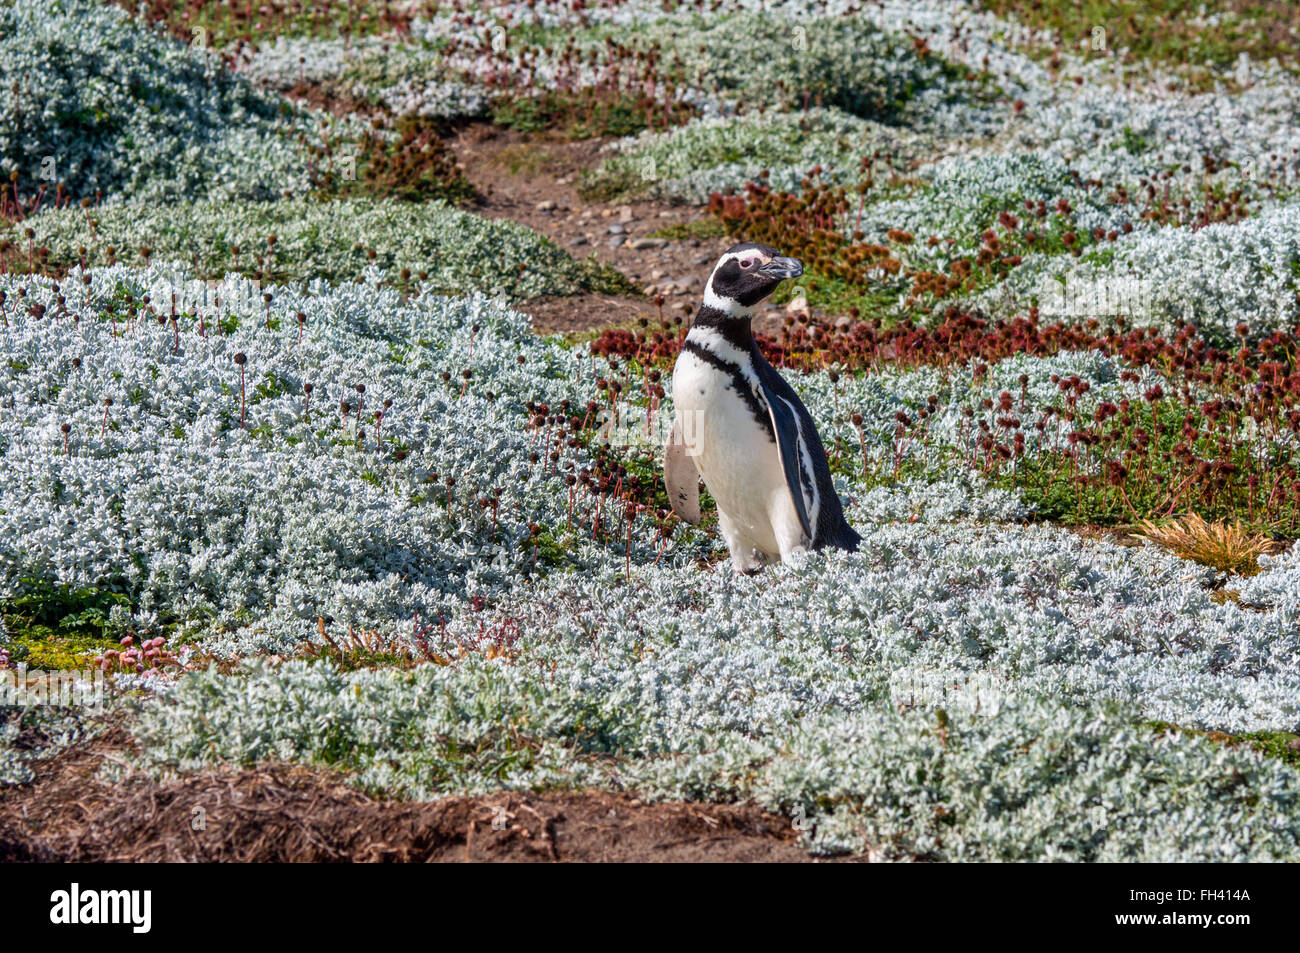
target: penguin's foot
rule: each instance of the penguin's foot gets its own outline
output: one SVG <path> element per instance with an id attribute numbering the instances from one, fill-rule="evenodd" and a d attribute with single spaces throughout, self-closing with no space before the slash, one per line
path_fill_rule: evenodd
<path id="1" fill-rule="evenodd" d="M 766 554 L 755 548 L 743 545 L 739 545 L 731 549 L 731 560 L 733 568 L 737 574 L 752 575 L 761 571 L 770 561 Z"/>
<path id="2" fill-rule="evenodd" d="M 765 561 L 759 557 L 756 551 L 750 551 L 749 553 L 733 554 L 731 560 L 734 571 L 738 574 L 753 575 L 761 571 L 765 565 Z"/>
<path id="3" fill-rule="evenodd" d="M 802 565 L 808 558 L 808 550 L 802 545 L 783 551 L 781 561 L 786 565 L 798 567 Z"/>
<path id="4" fill-rule="evenodd" d="M 719 512 L 719 527 L 729 550 L 732 566 L 737 574 L 752 574 L 761 570 L 767 560 L 748 537 L 742 533 L 725 513 Z"/>

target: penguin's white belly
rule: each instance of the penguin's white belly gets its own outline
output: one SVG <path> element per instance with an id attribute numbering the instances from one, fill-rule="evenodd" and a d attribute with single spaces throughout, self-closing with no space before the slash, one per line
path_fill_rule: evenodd
<path id="1" fill-rule="evenodd" d="M 673 377 L 674 405 L 698 471 L 722 513 L 753 547 L 778 558 L 782 550 L 777 537 L 798 539 L 802 534 L 794 511 L 776 443 L 755 416 L 750 404 L 735 389 L 734 377 L 706 363 L 687 351 L 682 351 L 675 366 Z"/>

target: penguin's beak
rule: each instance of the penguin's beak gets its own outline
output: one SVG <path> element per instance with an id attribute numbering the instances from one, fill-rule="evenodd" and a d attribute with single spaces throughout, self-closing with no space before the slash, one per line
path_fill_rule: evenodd
<path id="1" fill-rule="evenodd" d="M 784 257 L 774 257 L 757 271 L 760 275 L 780 281 L 789 278 L 797 278 L 803 274 L 803 267 L 801 262 L 796 259 Z"/>

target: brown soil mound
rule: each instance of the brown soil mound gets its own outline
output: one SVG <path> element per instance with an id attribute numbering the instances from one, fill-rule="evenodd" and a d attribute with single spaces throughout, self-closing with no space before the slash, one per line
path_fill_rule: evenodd
<path id="1" fill-rule="evenodd" d="M 768 861 L 809 862 L 789 821 L 753 806 L 694 803 L 644 803 L 628 795 L 603 792 L 503 793 L 425 802 L 383 802 L 359 793 L 325 770 L 288 765 L 210 771 L 162 784 L 139 776 L 111 785 L 96 778 L 104 759 L 118 756 L 128 740 L 116 732 L 37 764 L 34 783 L 0 793 L 0 862 L 37 861 L 310 861 Z"/>

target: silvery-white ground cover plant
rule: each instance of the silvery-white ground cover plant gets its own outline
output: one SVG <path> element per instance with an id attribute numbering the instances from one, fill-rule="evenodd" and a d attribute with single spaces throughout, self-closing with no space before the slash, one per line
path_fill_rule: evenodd
<path id="1" fill-rule="evenodd" d="M 1299 418 L 1296 77 L 1277 62 L 1253 62 L 1210 86 L 1186 87 L 1174 67 L 1051 49 L 1053 36 L 958 0 L 707 5 L 511 3 L 422 10 L 387 28 L 314 30 L 267 7 L 267 36 L 247 43 L 214 18 L 212 36 L 84 0 L 0 5 L 0 149 L 0 409 L 0 665 L 96 666 L 112 683 L 111 713 L 135 745 L 101 774 L 170 780 L 206 769 L 286 761 L 334 768 L 359 789 L 394 798 L 596 787 L 654 800 L 750 801 L 795 820 L 807 850 L 892 860 L 1247 861 L 1300 860 L 1300 553 L 1295 549 Z M 807 273 L 798 287 L 829 321 L 808 325 L 797 302 L 763 344 L 811 411 L 860 549 L 811 552 L 748 577 L 732 573 L 710 509 L 700 528 L 675 521 L 665 505 L 658 456 L 674 411 L 668 375 L 682 334 L 651 296 L 630 331 L 546 337 L 533 330 L 530 303 L 568 297 L 595 311 L 627 283 L 549 237 L 479 206 L 383 194 L 378 173 L 350 192 L 320 177 L 326 154 L 375 135 L 374 166 L 417 162 L 396 150 L 401 119 L 441 143 L 472 123 L 504 128 L 538 151 L 567 135 L 602 135 L 574 186 L 590 203 L 635 203 L 800 246 Z M 81 714 L 44 710 L 0 721 L 0 785 L 33 784 L 34 764 L 102 727 Z M 1237 560 L 1135 537 L 1142 524 L 1195 509 L 1264 540 Z"/>
<path id="2" fill-rule="evenodd" d="M 307 170 L 303 156 L 293 147 L 292 136 L 311 127 L 299 110 L 282 100 L 261 93 L 228 72 L 210 51 L 177 43 L 155 31 L 143 29 L 118 7 L 81 0 L 57 0 L 51 3 L 19 1 L 0 6 L 0 76 L 5 77 L 7 104 L 0 125 L 0 171 L 63 187 L 77 196 L 131 197 L 147 201 L 207 194 L 226 199 L 265 198 L 306 188 Z"/>
<path id="3" fill-rule="evenodd" d="M 619 546 L 582 543 L 539 577 L 530 559 L 527 523 L 564 524 L 564 482 L 530 465 L 515 394 L 551 402 L 595 393 L 596 370 L 575 353 L 531 338 L 524 318 L 484 299 L 413 299 L 374 284 L 273 290 L 270 331 L 258 295 L 211 319 L 206 337 L 189 314 L 183 334 L 152 319 L 106 316 L 105 303 L 172 287 L 166 269 L 97 268 L 88 287 L 74 280 L 60 315 L 49 282 L 7 278 L 8 298 L 47 303 L 52 318 L 8 312 L 3 563 L 10 593 L 32 575 L 72 586 L 117 582 L 133 594 L 135 632 L 175 620 L 200 650 L 230 657 L 286 652 L 314 635 L 318 618 L 418 639 L 420 620 L 443 620 L 440 647 L 518 633 L 506 656 L 345 677 L 326 664 L 188 677 L 141 708 L 147 755 L 161 768 L 191 768 L 214 756 L 239 762 L 344 751 L 360 782 L 418 797 L 500 781 L 519 786 L 596 784 L 609 775 L 660 796 L 757 797 L 776 808 L 808 812 L 814 845 L 830 850 L 892 843 L 901 856 L 1123 858 L 1289 856 L 1297 830 L 1275 826 L 1294 794 L 1292 770 L 1200 741 L 1133 734 L 1145 720 L 1241 732 L 1297 723 L 1294 561 L 1275 560 L 1241 596 L 1259 609 L 1211 602 L 1195 566 L 1161 553 L 1085 542 L 1064 530 L 1015 527 L 1016 508 L 987 499 L 949 510 L 963 490 L 939 481 L 937 506 L 924 506 L 929 486 L 896 487 L 906 509 L 869 492 L 849 512 L 868 532 L 859 555 L 824 556 L 750 580 L 695 567 L 690 546 L 657 560 L 649 526 L 637 526 L 630 578 Z M 1221 810 L 1196 784 L 1249 769 L 1272 794 L 1252 809 L 1269 838 L 1199 845 L 1180 820 L 1080 815 L 1062 841 L 1058 805 L 1098 789 L 1105 804 L 1150 797 L 1147 758 L 1157 758 L 1200 806 L 1199 829 L 1213 829 Z M 480 752 L 508 701 L 531 737 L 528 750 L 428 762 L 433 740 Z M 1041 792 L 1038 768 L 1001 752 L 1017 736 L 1048 738 L 1061 731 L 1063 777 Z M 902 376 L 858 380 L 844 401 L 880 417 L 919 383 Z M 931 785 L 896 775 L 908 754 L 958 762 Z M 380 438 L 339 413 L 340 399 L 386 405 Z M 413 741 L 386 743 L 383 723 L 403 724 L 429 695 L 440 697 Z M 910 800 L 962 806 L 956 833 L 914 818 Z M 1014 808 L 961 794 L 963 771 L 985 772 Z M 491 486 L 503 488 L 498 527 L 471 504 Z M 837 423 L 831 403 L 804 388 L 827 431 Z M 245 354 L 245 426 L 241 429 L 237 353 Z M 1039 379 L 1085 362 L 1040 360 Z M 456 485 L 425 490 L 429 473 L 455 476 Z M 279 714 L 291 696 L 305 723 Z M 361 694 L 338 687 L 361 678 Z M 301 385 L 314 382 L 312 410 Z M 1104 363 L 1091 374 L 1106 387 Z"/>
<path id="4" fill-rule="evenodd" d="M 364 267 L 380 267 L 399 277 L 405 269 L 421 287 L 464 294 L 485 288 L 513 300 L 574 293 L 592 286 L 597 275 L 530 228 L 504 220 L 483 218 L 436 201 L 419 204 L 364 198 L 319 203 L 302 200 L 270 202 L 185 201 L 159 207 L 108 207 L 95 210 L 94 243 L 87 248 L 86 211 L 73 205 L 28 219 L 32 243 L 48 249 L 55 260 L 100 265 L 109 264 L 109 250 L 138 259 L 135 249 L 148 248 L 152 259 L 182 262 L 201 277 L 218 281 L 240 260 L 255 273 L 267 272 L 280 279 L 341 279 L 355 277 Z"/>

